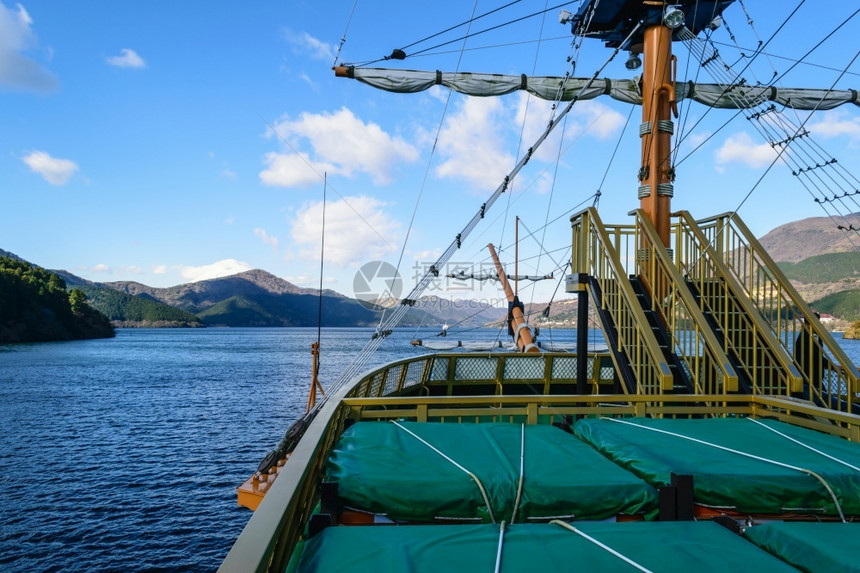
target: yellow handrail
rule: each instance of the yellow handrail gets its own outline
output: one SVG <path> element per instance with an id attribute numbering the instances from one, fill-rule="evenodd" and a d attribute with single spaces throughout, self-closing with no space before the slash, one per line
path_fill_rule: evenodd
<path id="1" fill-rule="evenodd" d="M 670 344 L 676 356 L 687 366 L 697 394 L 711 394 L 738 391 L 738 377 L 710 326 L 662 243 L 653 225 L 642 210 L 635 210 L 637 233 L 637 251 L 644 250 L 643 245 L 649 245 L 647 256 L 637 257 L 637 274 L 647 280 L 650 291 L 652 308 L 663 318 L 671 339 Z"/>
<path id="2" fill-rule="evenodd" d="M 752 385 L 751 391 L 756 394 L 787 395 L 802 390 L 802 378 L 792 359 L 780 345 L 770 326 L 744 291 L 688 212 L 680 211 L 672 215 L 678 218 L 676 248 L 677 263 L 689 281 L 694 284 L 700 295 L 700 307 L 709 311 L 723 333 L 725 350 L 733 352 L 747 374 Z"/>
<path id="3" fill-rule="evenodd" d="M 784 351 L 791 356 L 802 377 L 806 396 L 817 404 L 849 413 L 860 404 L 860 375 L 856 367 L 826 329 L 822 327 L 817 318 L 781 270 L 737 215 L 733 213 L 726 213 L 710 218 L 697 221 L 705 236 L 769 325 Z M 795 348 L 798 341 L 803 342 L 807 356 L 822 358 L 805 360 Z"/>
<path id="4" fill-rule="evenodd" d="M 596 280 L 601 293 L 601 304 L 604 309 L 608 309 L 616 325 L 618 350 L 625 353 L 637 383 L 636 394 L 660 395 L 673 388 L 673 377 L 629 281 L 617 252 L 621 234 L 617 232 L 613 243 L 595 208 L 589 208 L 571 217 L 573 232 L 573 248 L 572 269 L 576 272 L 588 274 Z M 616 370 L 621 371 L 620 365 L 616 364 Z"/>

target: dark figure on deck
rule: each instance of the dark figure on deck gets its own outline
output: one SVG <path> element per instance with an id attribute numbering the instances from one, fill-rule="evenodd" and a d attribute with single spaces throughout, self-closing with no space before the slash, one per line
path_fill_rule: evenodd
<path id="1" fill-rule="evenodd" d="M 810 383 L 817 387 L 819 387 L 824 375 L 824 370 L 830 366 L 828 359 L 823 354 L 820 341 L 812 334 L 812 327 L 804 318 L 804 324 L 795 342 L 794 351 L 794 357 L 796 362 L 809 379 L 804 382 L 804 394 L 806 398 L 810 398 L 810 391 L 808 385 Z M 815 313 L 816 318 L 820 317 L 819 313 Z"/>

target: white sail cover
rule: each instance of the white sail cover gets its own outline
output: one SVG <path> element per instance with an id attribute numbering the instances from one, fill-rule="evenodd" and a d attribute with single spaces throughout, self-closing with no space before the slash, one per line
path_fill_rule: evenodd
<path id="1" fill-rule="evenodd" d="M 580 92 L 590 79 L 584 78 L 565 78 L 550 76 L 526 76 L 457 72 L 427 71 L 348 67 L 336 69 L 336 75 L 352 78 L 376 88 L 399 93 L 413 93 L 426 90 L 435 85 L 441 85 L 463 94 L 475 96 L 497 96 L 524 90 L 542 99 L 555 100 L 562 90 L 560 100 L 569 101 Z M 836 90 L 793 88 L 781 88 L 766 86 L 734 86 L 730 88 L 717 84 L 678 82 L 676 86 L 676 101 L 688 98 L 708 106 L 722 108 L 750 108 L 769 101 L 800 110 L 828 110 L 849 102 L 859 106 L 857 90 Z M 623 102 L 642 105 L 638 83 L 631 79 L 618 80 L 603 78 L 594 80 L 591 86 L 580 95 L 581 100 L 593 99 L 603 94 Z"/>

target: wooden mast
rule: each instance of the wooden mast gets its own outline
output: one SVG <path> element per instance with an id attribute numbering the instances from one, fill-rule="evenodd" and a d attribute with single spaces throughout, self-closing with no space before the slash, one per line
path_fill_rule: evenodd
<path id="1" fill-rule="evenodd" d="M 672 30 L 661 19 L 659 23 L 648 25 L 644 32 L 642 87 L 642 124 L 640 128 L 642 154 L 639 175 L 639 190 L 640 206 L 655 227 L 665 247 L 670 247 L 670 202 L 673 192 L 674 171 L 671 164 L 671 139 L 674 129 L 670 114 L 674 112 L 677 118 L 677 109 L 675 101 L 674 66 L 675 59 L 672 53 Z M 644 1 L 644 5 L 659 10 L 664 6 L 663 2 Z"/>
<path id="2" fill-rule="evenodd" d="M 518 299 L 514 294 L 505 274 L 499 259 L 492 244 L 488 244 L 488 248 L 497 270 L 498 276 L 509 302 L 509 314 L 510 328 L 518 348 L 522 352 L 540 352 L 540 350 L 534 343 L 534 339 L 526 321 L 520 304 Z"/>

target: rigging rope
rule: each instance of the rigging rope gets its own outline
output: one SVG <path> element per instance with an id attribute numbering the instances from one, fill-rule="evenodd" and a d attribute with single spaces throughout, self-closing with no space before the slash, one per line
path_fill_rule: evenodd
<path id="1" fill-rule="evenodd" d="M 773 39 L 796 13 L 805 0 L 801 0 L 801 2 L 782 22 L 768 40 L 757 50 L 756 54 L 760 54 L 763 50 Z M 753 62 L 757 56 L 753 56 L 740 71 L 736 74 L 733 79 L 725 84 L 728 86 L 720 96 L 725 95 L 726 91 L 738 81 Z M 690 31 L 685 27 L 677 34 L 684 40 L 695 40 L 698 38 Z M 696 123 L 691 130 L 696 128 L 714 108 L 709 106 Z M 704 142 L 692 150 L 696 151 Z M 707 138 L 709 139 L 714 136 L 716 132 Z M 679 140 L 675 145 L 680 145 L 681 141 Z M 702 57 L 701 61 L 706 61 L 708 60 Z M 741 113 L 740 109 L 738 112 L 734 117 Z M 689 153 L 684 159 L 688 158 L 690 155 Z M 725 123 L 720 129 L 726 125 Z M 677 167 L 678 163 L 674 166 Z"/>
<path id="2" fill-rule="evenodd" d="M 334 60 L 332 67 L 335 67 L 337 64 L 343 47 L 346 41 L 346 36 L 357 5 L 358 0 L 354 0 L 352 8 L 343 34 L 341 38 L 335 55 Z"/>
<path id="3" fill-rule="evenodd" d="M 382 342 L 393 330 L 410 307 L 405 301 L 415 301 L 437 275 L 440 269 L 460 247 L 462 243 L 480 222 L 486 213 L 530 159 L 533 153 L 546 139 L 558 123 L 557 119 L 549 124 L 526 154 L 509 173 L 487 201 L 481 207 L 445 251 L 422 277 L 396 310 L 392 312 L 385 323 L 381 324 L 365 346 L 341 373 L 327 396 L 334 395 L 348 382 L 358 374 Z M 567 114 L 582 94 L 586 92 L 604 69 L 629 42 L 631 37 L 642 27 L 642 22 L 638 22 L 629 34 L 610 55 L 600 67 L 567 104 L 560 114 L 559 118 Z M 318 403 L 316 408 L 320 408 L 327 400 Z"/>
<path id="4" fill-rule="evenodd" d="M 430 169 L 436 150 L 440 133 L 445 119 L 452 95 L 452 92 L 449 90 L 431 150 L 413 210 L 408 228 L 405 236 L 403 242 L 396 267 L 396 271 L 398 274 L 415 219 Z M 461 63 L 463 54 L 462 49 L 465 45 L 465 38 L 457 62 L 455 72 L 459 72 L 459 68 Z M 379 324 L 383 323 L 387 309 L 384 309 L 380 315 Z M 473 7 L 472 14 L 474 20 L 474 12 L 477 8 L 478 0 L 475 0 Z M 471 19 L 468 26 L 471 26 Z"/>
<path id="5" fill-rule="evenodd" d="M 775 105 L 765 106 L 764 97 L 757 102 L 746 95 L 744 88 L 752 87 L 761 93 L 761 83 L 750 87 L 742 80 L 738 81 L 740 74 L 731 79 L 727 72 L 732 68 L 722 61 L 710 35 L 701 41 L 685 28 L 680 34 L 692 54 L 698 54 L 702 67 L 707 67 L 712 75 L 725 87 L 722 95 L 740 107 L 739 102 L 756 111 L 747 116 L 757 131 L 771 143 L 771 147 L 779 150 L 778 156 L 791 168 L 793 174 L 839 229 L 857 233 L 860 229 L 860 222 L 856 228 L 847 219 L 853 208 L 847 205 L 845 199 L 860 207 L 854 196 L 860 193 L 856 189 L 858 180 L 827 153 L 809 137 L 809 132 L 797 126 L 777 111 Z M 823 38 L 799 60 L 781 75 L 774 69 L 773 81 L 764 88 L 773 86 L 810 54 L 859 13 L 859 9 Z M 683 159 L 675 162 L 675 168 L 742 112 L 740 110 Z M 766 42 L 759 41 L 759 50 L 743 69 L 748 68 L 757 55 L 764 53 L 763 48 L 775 37 L 776 33 Z M 833 185 L 843 193 L 834 192 L 833 197 L 828 197 L 825 191 Z M 674 156 L 685 138 L 679 136 Z M 841 212 L 835 201 L 847 208 L 847 213 Z M 737 48 L 741 49 L 730 30 L 726 27 Z M 839 215 L 846 224 L 841 224 L 834 217 Z M 752 26 L 751 17 L 744 7 L 748 21 Z M 802 0 L 789 18 L 804 4 Z M 846 72 L 850 64 L 840 73 L 840 79 Z M 707 53 L 706 44 L 711 45 L 711 52 Z M 741 202 L 738 208 L 746 201 L 752 191 Z M 781 139 L 777 132 L 781 132 L 785 137 Z M 849 235 L 848 240 L 853 246 L 853 241 Z M 826 208 L 829 202 L 831 209 Z"/>
<path id="6" fill-rule="evenodd" d="M 477 16 L 474 16 L 474 7 L 473 10 L 472 17 L 468 20 L 459 24 L 457 24 L 439 32 L 433 34 L 422 39 L 401 47 L 400 50 L 403 51 L 411 47 L 448 32 L 466 25 L 470 27 L 472 23 L 480 19 L 509 7 L 521 1 L 522 0 L 513 0 L 513 1 Z M 470 30 L 467 27 L 467 36 Z"/>
<path id="7" fill-rule="evenodd" d="M 572 3 L 570 0 L 556 5 L 551 8 L 529 14 L 479 31 L 474 33 L 468 33 L 464 36 L 440 43 L 407 55 L 401 51 L 394 59 L 405 59 L 408 57 L 413 57 L 437 48 L 451 44 L 493 31 L 543 14 L 549 11 L 557 9 Z M 362 67 L 385 60 L 391 59 L 398 50 L 395 50 L 391 56 L 387 56 L 357 65 L 355 67 Z"/>
<path id="8" fill-rule="evenodd" d="M 745 94 L 743 81 L 736 84 L 728 83 L 725 73 L 720 70 L 720 59 L 715 50 L 713 55 L 706 59 L 706 43 L 697 40 L 688 30 L 683 35 L 691 51 L 698 51 L 712 75 L 725 86 L 724 94 L 741 108 L 741 104 L 753 110 L 747 118 L 755 129 L 766 139 L 777 154 L 765 174 L 782 158 L 813 199 L 838 226 L 834 216 L 826 206 L 829 202 L 833 211 L 845 221 L 853 209 L 844 202 L 846 198 L 860 208 L 854 197 L 854 189 L 848 177 L 856 179 L 833 158 L 817 150 L 808 142 L 810 133 L 803 128 L 821 104 L 822 98 L 800 125 L 794 124 L 772 105 L 766 107 L 763 100 L 756 102 Z M 761 181 L 762 177 L 739 204 L 737 210 L 743 205 Z M 828 197 L 825 190 L 834 187 L 843 193 L 835 192 L 833 198 Z M 845 73 L 843 71 L 827 91 L 828 94 Z M 848 208 L 848 212 L 843 214 L 836 202 Z M 853 228 L 850 224 L 845 229 L 857 233 L 860 228 Z M 845 69 L 854 62 L 860 53 L 859 51 Z M 787 137 L 782 138 L 776 133 L 780 132 Z M 839 182 L 840 178 L 848 187 Z M 860 13 L 860 9 L 853 14 Z"/>

